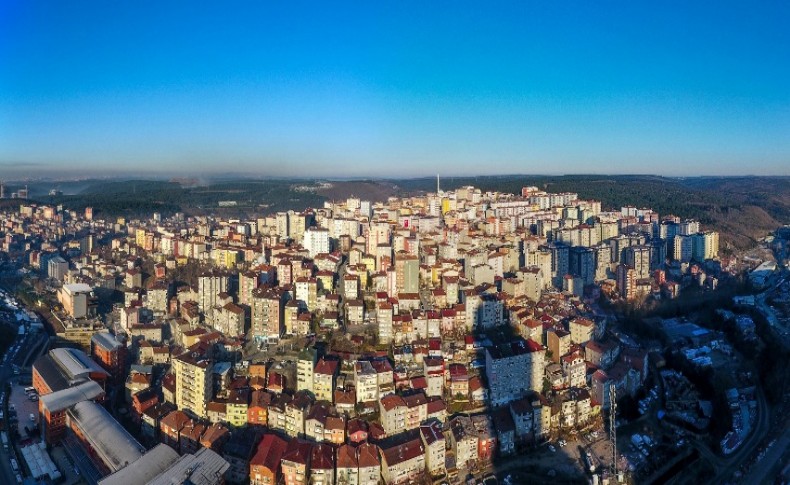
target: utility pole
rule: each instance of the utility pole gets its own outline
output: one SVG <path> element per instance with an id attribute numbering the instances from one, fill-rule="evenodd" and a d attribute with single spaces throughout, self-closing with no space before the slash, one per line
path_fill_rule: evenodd
<path id="1" fill-rule="evenodd" d="M 616 430 L 616 409 L 617 405 L 616 398 L 616 387 L 614 383 L 611 383 L 609 388 L 610 414 L 609 418 L 610 432 L 610 437 L 612 445 L 612 454 L 611 471 L 613 480 L 617 481 L 617 453 Z"/>

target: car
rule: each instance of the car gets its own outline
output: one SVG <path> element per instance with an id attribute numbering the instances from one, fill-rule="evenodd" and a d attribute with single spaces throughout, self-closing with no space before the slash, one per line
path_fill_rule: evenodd
<path id="1" fill-rule="evenodd" d="M 36 395 L 30 395 L 29 398 L 29 400 L 33 402 L 37 402 L 39 399 L 40 398 Z"/>
<path id="2" fill-rule="evenodd" d="M 552 453 L 556 452 L 556 448 L 552 445 L 550 444 L 548 447 L 548 448 Z"/>
<path id="3" fill-rule="evenodd" d="M 29 418 L 31 422 L 35 422 L 36 420 L 36 418 L 34 414 L 32 412 L 30 415 L 29 413 Z"/>

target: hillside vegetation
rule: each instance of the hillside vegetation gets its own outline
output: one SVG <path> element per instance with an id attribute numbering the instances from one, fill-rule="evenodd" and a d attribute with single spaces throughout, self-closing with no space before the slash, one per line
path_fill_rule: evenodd
<path id="1" fill-rule="evenodd" d="M 721 232 L 722 250 L 747 248 L 757 239 L 783 224 L 790 223 L 790 177 L 712 177 L 672 178 L 644 175 L 602 176 L 598 175 L 542 176 L 513 175 L 509 176 L 450 177 L 441 179 L 442 189 L 448 190 L 471 184 L 484 190 L 519 193 L 523 186 L 535 186 L 550 192 L 578 192 L 581 198 L 600 200 L 605 210 L 618 209 L 625 205 L 654 208 L 662 215 L 670 214 L 697 219 L 707 228 L 715 228 Z M 143 216 L 155 211 L 168 215 L 180 211 L 190 214 L 217 212 L 227 215 L 257 215 L 292 209 L 301 210 L 310 207 L 321 207 L 325 201 L 343 199 L 352 195 L 374 201 L 397 195 L 414 195 L 435 190 L 437 180 L 433 178 L 390 180 L 324 181 L 301 179 L 246 180 L 216 182 L 203 185 L 182 185 L 174 181 L 129 180 L 123 181 L 96 181 L 89 183 L 75 195 L 39 196 L 41 202 L 62 204 L 67 208 L 81 210 L 89 206 L 105 216 Z M 220 208 L 219 201 L 235 201 L 236 207 Z"/>
<path id="2" fill-rule="evenodd" d="M 473 185 L 484 190 L 495 190 L 518 193 L 523 186 L 536 186 L 550 192 L 577 192 L 581 198 L 601 200 L 604 210 L 618 209 L 627 205 L 652 208 L 662 215 L 673 214 L 681 217 L 698 219 L 707 228 L 718 229 L 721 233 L 722 250 L 747 248 L 758 238 L 762 237 L 780 225 L 790 223 L 790 177 L 710 177 L 676 178 L 642 175 L 603 176 L 597 175 L 547 176 L 517 176 L 447 178 L 442 180 L 442 188 L 451 189 L 466 185 Z M 404 191 L 435 191 L 436 180 L 431 178 L 396 181 Z"/>

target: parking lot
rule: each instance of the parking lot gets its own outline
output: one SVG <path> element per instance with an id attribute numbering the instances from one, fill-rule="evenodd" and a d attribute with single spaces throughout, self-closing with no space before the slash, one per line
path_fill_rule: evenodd
<path id="1" fill-rule="evenodd" d="M 521 472 L 530 474 L 529 481 L 534 481 L 536 476 L 543 477 L 544 481 L 559 480 L 583 480 L 585 476 L 579 453 L 578 442 L 570 441 L 564 446 L 560 447 L 555 440 L 552 445 L 554 451 L 547 445 L 543 445 L 533 450 L 529 450 L 523 454 L 518 453 L 516 457 L 505 464 L 494 467 L 500 480 L 511 474 L 511 484 L 520 483 L 521 476 L 517 474 Z"/>
<path id="2" fill-rule="evenodd" d="M 34 402 L 29 399 L 24 389 L 29 386 L 22 385 L 14 383 L 12 386 L 11 394 L 9 400 L 9 409 L 12 404 L 17 413 L 18 419 L 17 425 L 20 438 L 24 440 L 30 437 L 25 427 L 32 430 L 38 422 L 39 415 L 38 408 L 38 401 Z M 35 424 L 29 418 L 32 413 L 35 418 Z M 35 436 L 35 430 L 32 435 Z"/>

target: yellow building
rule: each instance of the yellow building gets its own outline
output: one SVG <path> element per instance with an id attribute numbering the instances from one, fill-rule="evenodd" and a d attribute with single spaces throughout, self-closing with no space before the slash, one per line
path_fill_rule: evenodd
<path id="1" fill-rule="evenodd" d="M 330 293 L 334 291 L 334 273 L 328 272 L 319 272 L 316 277 L 318 285 L 318 288 L 322 289 Z"/>
<path id="2" fill-rule="evenodd" d="M 191 349 L 173 359 L 174 373 L 176 377 L 176 406 L 181 410 L 190 412 L 194 415 L 203 418 L 207 417 L 206 405 L 212 397 L 212 378 L 213 362 Z"/>
<path id="3" fill-rule="evenodd" d="M 365 255 L 360 258 L 359 263 L 366 267 L 368 272 L 376 272 L 376 259 L 371 255 Z"/>
<path id="4" fill-rule="evenodd" d="M 216 266 L 223 268 L 231 269 L 235 268 L 238 262 L 242 259 L 242 255 L 238 250 L 227 248 L 215 248 L 212 255 Z"/>
<path id="5" fill-rule="evenodd" d="M 248 421 L 249 395 L 249 391 L 245 389 L 231 391 L 226 407 L 226 419 L 229 424 L 236 427 L 241 427 L 246 425 Z"/>
<path id="6" fill-rule="evenodd" d="M 140 247 L 144 247 L 145 246 L 146 238 L 146 231 L 143 229 L 137 229 L 135 233 L 135 241 L 136 245 Z"/>

